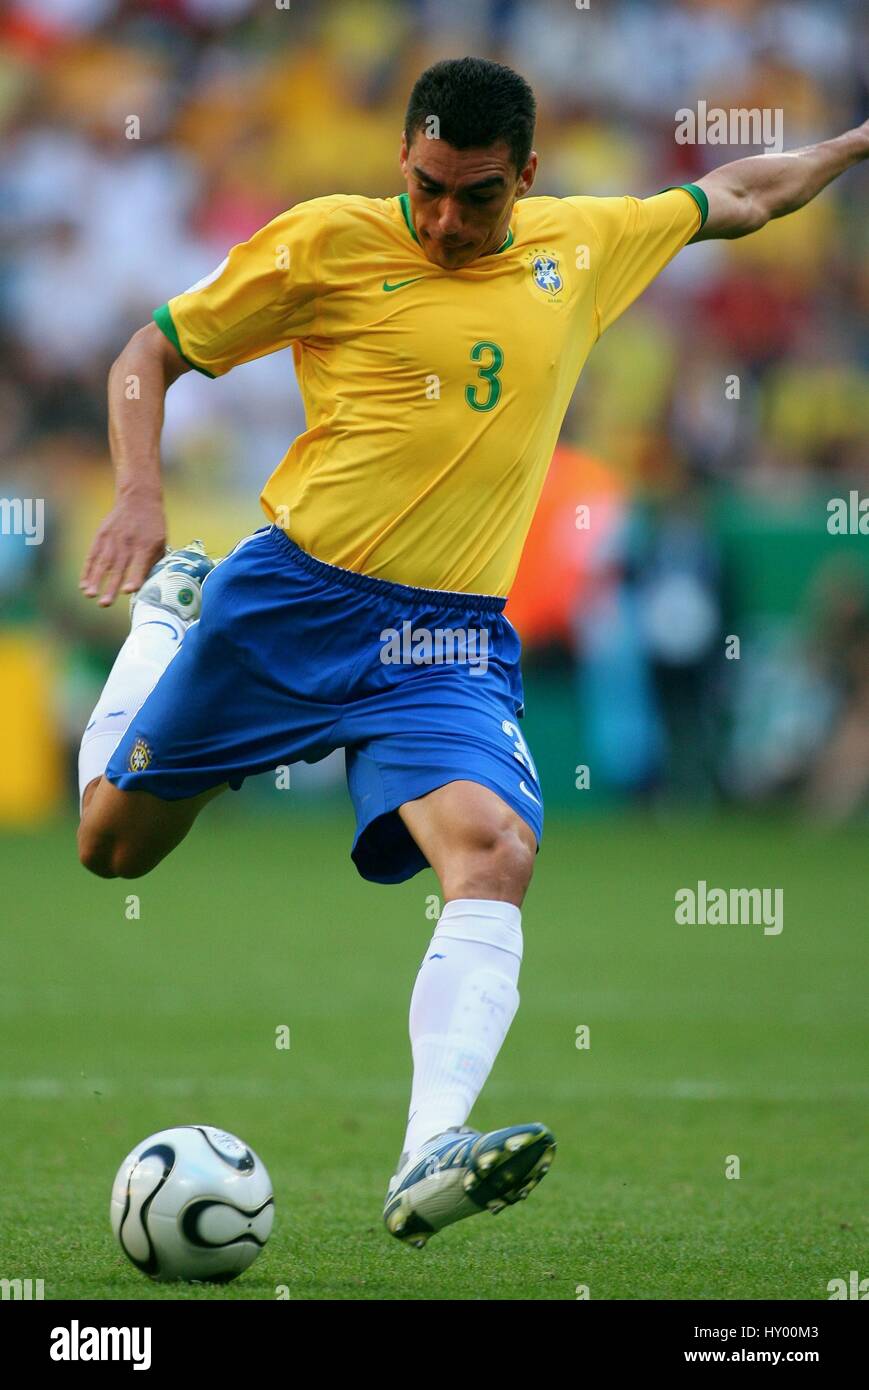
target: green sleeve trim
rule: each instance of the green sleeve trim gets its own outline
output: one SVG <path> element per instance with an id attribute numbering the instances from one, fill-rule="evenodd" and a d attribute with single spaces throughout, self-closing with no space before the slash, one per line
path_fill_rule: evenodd
<path id="1" fill-rule="evenodd" d="M 707 219 L 709 212 L 709 205 L 707 196 L 704 190 L 694 183 L 680 185 L 686 191 L 693 197 L 699 208 L 701 213 L 701 230 Z"/>
<path id="2" fill-rule="evenodd" d="M 658 191 L 661 192 L 670 191 L 676 188 L 680 188 L 689 193 L 697 204 L 701 214 L 701 223 L 698 231 L 702 229 L 708 217 L 709 209 L 708 199 L 704 190 L 697 185 L 692 183 L 678 185 L 672 185 Z"/>
<path id="3" fill-rule="evenodd" d="M 164 304 L 153 311 L 152 318 L 182 358 L 189 366 L 210 379 L 215 379 L 215 375 L 193 361 L 182 351 L 178 335 L 168 304 Z"/>

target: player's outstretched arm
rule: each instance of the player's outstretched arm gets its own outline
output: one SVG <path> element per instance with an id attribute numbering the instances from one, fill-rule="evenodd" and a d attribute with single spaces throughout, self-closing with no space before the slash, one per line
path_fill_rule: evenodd
<path id="1" fill-rule="evenodd" d="M 108 383 L 109 445 L 116 476 L 116 503 L 102 523 L 91 546 L 81 574 L 80 586 L 87 597 L 98 597 L 101 607 L 111 604 L 119 592 L 132 592 L 140 587 L 152 566 L 165 553 L 166 529 L 161 486 L 159 445 L 163 421 L 165 394 L 171 384 L 190 368 L 154 322 L 136 332 L 111 367 Z"/>
<path id="2" fill-rule="evenodd" d="M 706 193 L 709 204 L 708 219 L 693 241 L 721 238 L 738 238 L 758 230 L 771 220 L 792 213 L 810 201 L 833 180 L 853 165 L 869 157 L 869 121 L 860 126 L 832 139 L 791 152 L 751 157 L 726 164 L 697 180 L 697 184 Z"/>

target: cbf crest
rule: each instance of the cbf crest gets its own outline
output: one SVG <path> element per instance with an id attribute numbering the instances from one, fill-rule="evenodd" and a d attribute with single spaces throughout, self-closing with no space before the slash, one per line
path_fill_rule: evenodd
<path id="1" fill-rule="evenodd" d="M 146 741 L 141 738 L 137 738 L 131 751 L 127 768 L 131 772 L 141 772 L 146 770 L 152 761 L 152 750 Z"/>
<path id="2" fill-rule="evenodd" d="M 558 261 L 555 257 L 545 253 L 536 253 L 533 258 L 531 268 L 535 283 L 541 290 L 553 296 L 557 295 L 563 287 L 563 280 L 559 270 Z"/>
<path id="3" fill-rule="evenodd" d="M 546 248 L 534 247 L 526 255 L 526 261 L 530 274 L 528 284 L 536 298 L 539 292 L 549 303 L 561 303 L 564 298 L 565 283 L 558 257 Z"/>

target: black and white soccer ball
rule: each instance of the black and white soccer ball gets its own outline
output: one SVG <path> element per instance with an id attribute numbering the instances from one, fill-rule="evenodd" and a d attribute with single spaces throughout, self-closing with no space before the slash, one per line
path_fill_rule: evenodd
<path id="1" fill-rule="evenodd" d="M 125 1254 L 140 1271 L 159 1281 L 229 1282 L 254 1261 L 268 1239 L 273 1225 L 274 1207 L 271 1179 L 259 1157 L 236 1136 L 209 1125 L 190 1125 L 164 1130 L 145 1139 L 124 1159 L 113 1185 L 110 1211 L 112 1228 Z"/>

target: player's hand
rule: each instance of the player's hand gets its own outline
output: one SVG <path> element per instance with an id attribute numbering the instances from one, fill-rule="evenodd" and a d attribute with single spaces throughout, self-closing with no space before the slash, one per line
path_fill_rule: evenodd
<path id="1" fill-rule="evenodd" d="M 88 598 L 98 597 L 99 605 L 105 607 L 113 603 L 119 592 L 130 593 L 140 588 L 151 568 L 165 554 L 166 526 L 162 500 L 158 497 L 144 500 L 140 498 L 119 500 L 100 526 L 86 558 L 80 578 L 80 587 Z"/>

